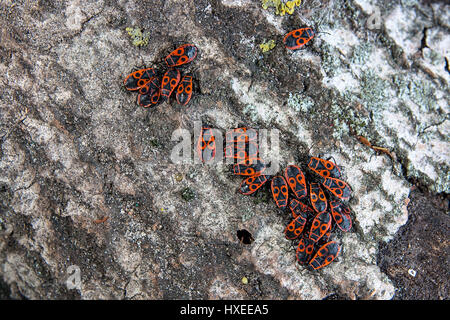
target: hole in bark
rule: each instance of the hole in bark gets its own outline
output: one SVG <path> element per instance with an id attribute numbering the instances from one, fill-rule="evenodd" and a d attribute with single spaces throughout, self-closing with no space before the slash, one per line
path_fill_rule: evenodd
<path id="1" fill-rule="evenodd" d="M 254 239 L 251 233 L 248 231 L 244 229 L 242 229 L 237 231 L 237 236 L 240 242 L 244 244 L 251 244 L 254 240 Z"/>

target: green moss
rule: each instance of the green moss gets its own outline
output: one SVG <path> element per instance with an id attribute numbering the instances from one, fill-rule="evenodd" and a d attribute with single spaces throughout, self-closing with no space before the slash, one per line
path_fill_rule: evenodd
<path id="1" fill-rule="evenodd" d="M 160 147 L 161 146 L 160 142 L 156 139 L 151 139 L 150 141 L 150 145 L 156 148 Z"/>
<path id="2" fill-rule="evenodd" d="M 262 5 L 263 9 L 274 8 L 275 10 L 275 14 L 277 15 L 284 16 L 286 13 L 290 15 L 294 13 L 296 7 L 300 6 L 301 2 L 301 0 L 284 1 L 282 0 L 261 0 Z"/>
<path id="3" fill-rule="evenodd" d="M 130 37 L 131 37 L 133 45 L 142 47 L 148 45 L 150 33 L 145 31 L 143 34 L 140 28 L 134 28 L 128 27 L 125 29 Z"/>
<path id="4" fill-rule="evenodd" d="M 187 187 L 181 191 L 181 196 L 183 199 L 184 200 L 188 202 L 194 199 L 195 197 L 195 193 L 191 188 Z"/>

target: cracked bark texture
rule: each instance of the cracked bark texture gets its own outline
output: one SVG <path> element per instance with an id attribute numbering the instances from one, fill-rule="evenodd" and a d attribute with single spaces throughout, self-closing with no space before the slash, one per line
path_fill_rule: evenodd
<path id="1" fill-rule="evenodd" d="M 174 1 L 2 1 L 0 9 L 1 134 L 0 155 L 0 284 L 12 298 L 47 299 L 150 299 L 173 298 L 204 299 L 320 299 L 325 297 L 390 299 L 395 295 L 395 285 L 377 265 L 378 244 L 390 240 L 408 219 L 409 188 L 414 182 L 434 192 L 447 193 L 449 184 L 448 55 L 450 12 L 444 2 L 394 1 L 304 1 L 292 16 L 279 17 L 261 7 L 260 1 Z M 351 233 L 334 235 L 343 246 L 339 261 L 313 273 L 296 265 L 294 251 L 282 233 L 290 217 L 277 209 L 265 190 L 250 198 L 235 193 L 241 180 L 231 175 L 228 166 L 176 165 L 169 158 L 176 141 L 170 141 L 174 129 L 193 129 L 193 122 L 200 120 L 222 130 L 242 125 L 280 130 L 281 168 L 293 162 L 305 166 L 308 155 L 331 155 L 343 168 L 344 175 L 354 191 L 351 204 L 354 227 Z M 201 53 L 188 69 L 195 74 L 197 89 L 188 108 L 166 103 L 151 111 L 136 107 L 135 96 L 123 89 L 122 80 L 135 66 L 162 66 L 162 59 L 178 45 L 188 42 L 196 44 Z M 293 53 L 283 48 L 282 37 L 288 31 L 304 25 L 317 26 L 319 32 L 310 46 Z M 151 32 L 148 47 L 134 48 L 124 28 L 132 26 Z M 72 265 L 81 267 L 81 289 L 67 289 L 67 268 Z M 240 244 L 235 234 L 238 229 L 248 229 L 256 240 L 250 245 Z M 389 154 L 378 153 L 358 141 L 362 135 L 373 145 L 389 149 Z M 263 55 L 258 45 L 268 39 L 275 39 L 276 47 Z M 368 20 L 379 11 L 379 26 L 368 28 Z M 187 187 L 193 191 L 193 199 L 180 196 Z M 241 280 L 245 275 L 250 281 L 245 286 Z M 107 217 L 103 224 L 95 221 Z"/>

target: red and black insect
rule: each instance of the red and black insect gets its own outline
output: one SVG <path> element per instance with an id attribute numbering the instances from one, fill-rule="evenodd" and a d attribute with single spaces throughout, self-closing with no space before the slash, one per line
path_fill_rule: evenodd
<path id="1" fill-rule="evenodd" d="M 313 29 L 309 27 L 304 27 L 306 28 L 302 28 L 294 30 L 286 34 L 283 40 L 284 43 L 286 48 L 292 50 L 296 50 L 300 49 L 305 45 L 311 40 L 315 37 L 315 33 Z"/>
<path id="2" fill-rule="evenodd" d="M 158 77 L 154 77 L 148 83 L 139 89 L 139 93 L 137 97 L 137 104 L 145 108 L 150 107 L 154 107 L 158 103 L 160 96 L 161 91 L 160 90 L 160 80 Z"/>
<path id="3" fill-rule="evenodd" d="M 332 216 L 337 225 L 342 231 L 346 232 L 350 230 L 352 226 L 352 221 L 350 215 L 350 209 L 344 204 L 340 202 L 336 201 L 330 201 L 330 207 Z"/>
<path id="4" fill-rule="evenodd" d="M 308 217 L 306 213 L 300 213 L 299 215 L 288 224 L 285 230 L 285 235 L 287 239 L 295 239 L 299 237 L 303 231 L 304 228 L 307 222 Z"/>
<path id="5" fill-rule="evenodd" d="M 348 200 L 350 198 L 351 194 L 351 190 L 348 184 L 342 180 L 335 178 L 328 177 L 322 179 L 322 185 L 327 189 L 335 196 L 339 198 L 344 200 Z"/>
<path id="6" fill-rule="evenodd" d="M 194 60 L 197 55 L 198 50 L 196 46 L 191 44 L 185 44 L 172 51 L 165 59 L 165 61 L 168 67 L 176 67 L 190 62 Z"/>
<path id="7" fill-rule="evenodd" d="M 292 215 L 294 219 L 299 215 L 303 213 L 305 213 L 309 216 L 313 216 L 315 212 L 307 205 L 294 198 L 293 200 L 292 198 L 289 204 L 289 207 L 292 213 Z"/>
<path id="8" fill-rule="evenodd" d="M 207 162 L 215 158 L 216 150 L 215 136 L 214 136 L 211 128 L 207 127 L 202 127 L 197 144 L 197 152 L 199 156 L 199 157 L 203 162 Z"/>
<path id="9" fill-rule="evenodd" d="M 316 243 L 307 237 L 303 235 L 301 237 L 296 250 L 296 258 L 299 263 L 303 265 L 308 263 L 309 262 L 314 251 L 314 248 Z"/>
<path id="10" fill-rule="evenodd" d="M 320 248 L 314 256 L 309 263 L 309 264 L 312 268 L 316 270 L 326 266 L 330 264 L 338 255 L 340 251 L 340 247 L 337 242 L 333 241 L 330 241 L 325 244 L 321 247 Z"/>
<path id="11" fill-rule="evenodd" d="M 249 195 L 254 193 L 256 191 L 268 181 L 270 180 L 270 176 L 266 175 L 258 175 L 254 176 L 251 176 L 242 181 L 242 182 L 239 188 L 239 192 L 245 195 Z"/>
<path id="12" fill-rule="evenodd" d="M 236 142 L 246 142 L 253 141 L 257 140 L 258 136 L 257 132 L 254 128 L 240 127 L 242 128 L 237 128 L 230 130 L 229 129 L 226 133 L 226 141 L 227 143 Z"/>
<path id="13" fill-rule="evenodd" d="M 336 178 L 340 178 L 341 174 L 340 170 L 337 165 L 336 165 L 332 162 L 331 161 L 315 157 L 311 157 L 308 167 L 310 169 L 321 176 L 325 178 L 330 177 Z"/>
<path id="14" fill-rule="evenodd" d="M 226 144 L 224 148 L 224 157 L 233 159 L 239 164 L 254 164 L 259 158 L 259 149 L 257 139 L 257 132 L 255 129 L 244 127 L 232 129 L 227 131 L 225 136 L 226 138 Z M 265 170 L 265 164 L 260 163 L 259 167 L 253 174 L 261 173 L 264 168 Z M 246 176 L 251 174 L 249 167 Z"/>
<path id="15" fill-rule="evenodd" d="M 288 202 L 288 186 L 286 180 L 281 176 L 276 176 L 272 178 L 271 187 L 273 197 L 276 204 L 279 208 L 284 208 L 287 206 Z"/>
<path id="16" fill-rule="evenodd" d="M 266 163 L 260 159 L 258 153 L 259 153 L 258 146 L 256 139 L 256 130 L 249 128 L 237 128 L 227 132 L 229 138 L 228 142 L 223 150 L 223 154 L 225 158 L 230 158 L 234 160 L 233 172 L 237 175 L 252 176 L 260 175 L 266 168 Z M 209 155 L 199 156 L 204 162 L 214 157 L 216 150 L 216 144 L 212 141 L 208 142 L 208 140 L 212 135 L 212 129 L 206 127 L 202 129 L 197 142 L 197 151 L 199 155 L 209 148 Z"/>
<path id="17" fill-rule="evenodd" d="M 254 159 L 258 158 L 258 154 L 259 150 L 257 142 L 257 132 L 255 129 L 244 127 L 240 127 L 242 128 L 237 128 L 227 131 L 225 136 L 226 138 L 226 144 L 224 150 L 224 154 L 225 158 L 232 158 L 237 159 L 239 163 L 241 163 L 250 159 Z"/>
<path id="18" fill-rule="evenodd" d="M 180 71 L 177 69 L 169 69 L 164 75 L 162 79 L 161 86 L 161 101 L 165 101 L 169 98 L 171 94 L 175 89 L 180 81 Z"/>
<path id="19" fill-rule="evenodd" d="M 319 213 L 325 212 L 327 208 L 327 200 L 323 191 L 319 183 L 310 183 L 310 197 L 311 203 L 315 211 Z"/>
<path id="20" fill-rule="evenodd" d="M 331 237 L 331 233 L 333 229 L 332 224 L 331 222 L 331 225 L 327 232 L 321 237 L 320 242 L 323 243 L 329 242 Z"/>
<path id="21" fill-rule="evenodd" d="M 233 165 L 233 172 L 235 175 L 252 176 L 261 174 L 266 168 L 266 165 L 264 161 L 263 161 L 259 158 L 252 158 L 243 161 L 239 163 Z"/>
<path id="22" fill-rule="evenodd" d="M 331 226 L 331 216 L 328 212 L 324 212 L 318 213 L 313 220 L 310 231 L 309 238 L 314 241 L 316 242 L 323 236 L 324 236 Z"/>
<path id="23" fill-rule="evenodd" d="M 244 161 L 248 159 L 257 158 L 258 154 L 258 146 L 254 141 L 244 142 L 240 142 L 229 144 L 225 147 L 224 152 L 224 157 L 227 158 L 232 158 L 237 159 L 241 161 Z"/>
<path id="24" fill-rule="evenodd" d="M 339 245 L 334 241 L 330 241 L 333 229 L 335 230 L 333 223 L 342 231 L 346 232 L 350 230 L 352 224 L 349 207 L 338 200 L 348 200 L 351 195 L 351 190 L 347 183 L 342 180 L 342 175 L 338 166 L 334 162 L 316 157 L 311 157 L 307 167 L 314 173 L 318 175 L 318 178 L 311 177 L 312 181 L 309 184 L 301 175 L 299 180 L 304 181 L 305 186 L 309 185 L 309 197 L 307 198 L 303 196 L 301 200 L 295 198 L 290 201 L 289 207 L 295 220 L 300 215 L 300 223 L 294 220 L 289 223 L 285 230 L 291 239 L 295 239 L 299 237 L 296 255 L 298 263 L 305 265 L 316 270 L 326 266 L 330 263 L 338 256 L 340 249 Z M 302 202 L 309 198 L 311 206 Z M 332 199 L 328 201 L 326 191 Z M 294 170 L 291 166 L 290 170 L 300 171 L 300 168 Z M 300 234 L 294 230 L 303 230 Z M 291 179 L 293 187 L 295 185 L 294 180 Z M 292 191 L 296 191 L 295 186 Z M 305 222 L 304 217 L 308 217 Z M 286 170 L 286 176 L 289 175 Z"/>
<path id="25" fill-rule="evenodd" d="M 179 104 L 184 106 L 185 105 L 190 101 L 192 94 L 192 76 L 188 75 L 186 75 L 181 79 L 180 83 L 177 88 L 176 95 L 176 99 Z"/>
<path id="26" fill-rule="evenodd" d="M 315 157 L 311 157 L 307 167 L 313 172 L 319 175 L 316 179 L 307 172 L 308 176 L 312 181 L 308 183 L 305 175 L 299 166 L 289 165 L 284 171 L 284 176 L 276 175 L 272 177 L 262 174 L 266 168 L 263 162 L 256 161 L 252 163 L 247 162 L 233 165 L 233 172 L 237 175 L 244 175 L 249 176 L 241 184 L 239 190 L 242 194 L 251 195 L 264 185 L 267 181 L 271 180 L 271 187 L 272 195 L 277 206 L 282 209 L 289 207 L 293 218 L 284 230 L 285 238 L 298 241 L 296 252 L 297 262 L 316 270 L 326 266 L 338 256 L 340 248 L 336 242 L 331 240 L 332 231 L 335 230 L 333 223 L 343 232 L 351 230 L 351 223 L 350 210 L 346 204 L 332 198 L 329 203 L 326 195 L 344 200 L 350 198 L 350 187 L 341 178 L 341 173 L 339 167 L 331 161 Z M 236 131 L 228 131 L 226 137 L 234 143 L 238 141 L 247 146 L 251 141 L 251 137 L 235 135 Z M 289 197 L 289 190 L 294 194 L 288 205 Z M 236 151 L 229 150 L 228 152 L 233 155 L 240 152 Z M 244 130 L 239 133 L 249 132 Z M 308 193 L 309 184 L 309 197 L 307 197 Z"/>
<path id="27" fill-rule="evenodd" d="M 155 70 L 152 68 L 144 68 L 146 69 L 141 69 L 133 72 L 128 75 L 124 80 L 124 85 L 127 90 L 133 91 L 138 90 L 146 85 L 157 75 Z"/>
<path id="28" fill-rule="evenodd" d="M 289 165 L 285 170 L 285 177 L 288 184 L 291 189 L 297 198 L 300 199 L 306 197 L 307 193 L 307 188 L 305 176 L 299 167 L 295 165 Z"/>
<path id="29" fill-rule="evenodd" d="M 170 68 L 162 75 L 153 68 L 146 68 L 135 71 L 129 74 L 124 80 L 124 85 L 127 90 L 132 91 L 140 90 L 137 100 L 137 104 L 146 108 L 155 106 L 161 102 L 168 101 L 172 93 L 176 91 L 176 100 L 179 104 L 184 106 L 188 104 L 191 99 L 193 91 L 193 79 L 191 75 L 182 76 L 179 68 L 193 61 L 197 55 L 198 50 L 196 46 L 191 44 L 184 44 L 169 54 L 165 59 L 167 66 Z"/>

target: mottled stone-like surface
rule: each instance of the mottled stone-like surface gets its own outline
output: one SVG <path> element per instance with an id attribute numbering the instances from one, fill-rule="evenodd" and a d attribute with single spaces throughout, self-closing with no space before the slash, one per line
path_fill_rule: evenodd
<path id="1" fill-rule="evenodd" d="M 0 8 L 1 36 L 0 55 L 0 157 L 0 286 L 8 288 L 8 295 L 14 298 L 45 299 L 178 299 L 321 299 L 327 297 L 389 299 L 396 293 L 393 283 L 377 264 L 378 244 L 393 239 L 398 229 L 408 221 L 409 190 L 413 182 L 436 193 L 449 193 L 449 132 L 448 73 L 450 9 L 440 1 L 427 4 L 416 1 L 304 1 L 293 15 L 281 17 L 261 7 L 260 1 L 74 1 L 2 1 Z M 354 193 L 350 202 L 354 226 L 350 233 L 335 232 L 334 239 L 343 245 L 339 259 L 322 270 L 311 272 L 296 264 L 292 243 L 282 236 L 290 215 L 277 209 L 267 190 L 260 190 L 256 196 L 246 197 L 236 192 L 241 179 L 232 175 L 228 165 L 175 164 L 171 161 L 172 133 L 177 129 L 193 130 L 195 121 L 201 121 L 221 130 L 243 125 L 280 131 L 280 168 L 292 163 L 305 166 L 309 155 L 334 157 Z M 125 91 L 121 81 L 135 67 L 154 65 L 163 69 L 163 58 L 179 45 L 188 42 L 199 46 L 198 58 L 183 71 L 192 71 L 196 80 L 194 98 L 186 108 L 170 102 L 149 110 L 136 106 L 135 94 Z M 283 48 L 283 34 L 304 25 L 317 26 L 318 36 L 305 48 L 294 53 Z M 125 28 L 138 27 L 149 33 L 148 46 L 134 47 Z M 68 268 L 73 265 L 80 267 L 81 288 L 67 288 Z M 240 244 L 235 232 L 239 229 L 247 229 L 256 240 L 250 245 Z M 378 153 L 360 142 L 357 136 L 363 136 L 375 146 L 386 148 L 388 153 Z M 258 44 L 274 38 L 276 47 L 263 54 Z"/>

